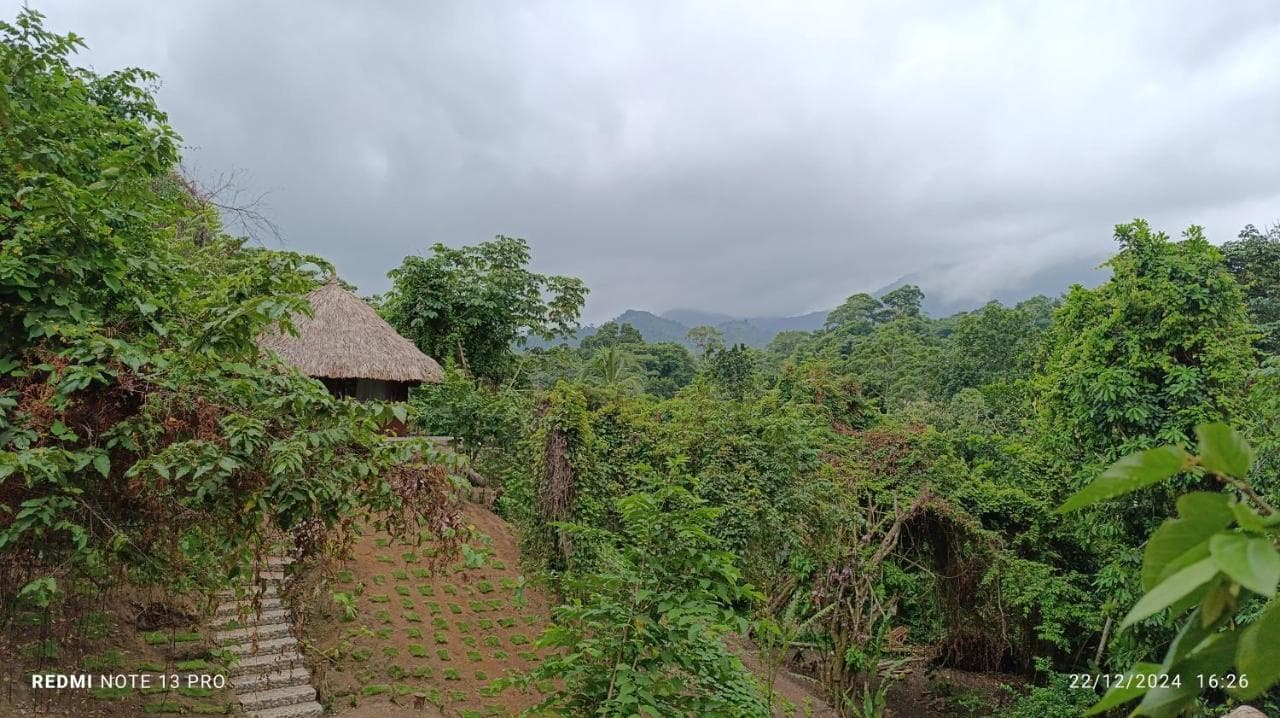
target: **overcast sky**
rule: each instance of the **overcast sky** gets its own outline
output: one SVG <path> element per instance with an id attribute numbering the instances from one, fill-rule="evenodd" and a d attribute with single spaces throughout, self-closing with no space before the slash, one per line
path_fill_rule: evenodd
<path id="1" fill-rule="evenodd" d="M 102 71 L 135 64 L 162 74 L 161 102 L 188 146 L 188 164 L 204 176 L 243 170 L 249 191 L 269 191 L 269 209 L 290 248 L 325 254 L 365 293 L 387 288 L 386 270 L 435 243 L 472 244 L 502 233 L 530 240 L 537 270 L 581 276 L 592 289 L 586 319 L 598 322 L 628 307 L 656 310 L 689 307 L 739 314 L 789 314 L 833 306 L 851 292 L 872 289 L 919 270 L 958 297 L 985 297 L 1043 267 L 1107 253 L 1113 224 L 1141 215 L 1174 234 L 1190 222 L 1204 224 L 1215 243 L 1233 238 L 1243 224 L 1280 221 L 1280 4 L 1273 0 L 1197 2 L 653 2 L 305 2 L 30 0 L 57 31 L 75 31 L 89 42 L 81 61 Z"/>

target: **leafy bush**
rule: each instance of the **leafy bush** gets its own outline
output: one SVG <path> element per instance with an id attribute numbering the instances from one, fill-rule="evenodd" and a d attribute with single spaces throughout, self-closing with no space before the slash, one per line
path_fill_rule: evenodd
<path id="1" fill-rule="evenodd" d="M 749 586 L 741 583 L 733 558 L 709 532 L 722 512 L 704 505 L 677 481 L 667 482 L 651 479 L 644 483 L 645 490 L 616 500 L 622 524 L 618 534 L 576 524 L 564 524 L 560 528 L 574 536 L 591 536 L 593 545 L 602 547 L 601 570 L 590 573 L 568 572 L 561 581 L 571 601 L 554 609 L 555 623 L 538 639 L 537 646 L 557 651 L 516 683 L 526 686 L 549 680 L 556 686 L 536 708 L 575 716 L 689 715 L 708 716 L 765 716 L 769 713 L 745 667 L 719 642 L 726 633 L 746 628 L 734 607 L 754 601 L 759 595 Z"/>
<path id="2" fill-rule="evenodd" d="M 1259 696 L 1280 681 L 1280 655 L 1275 650 L 1280 631 L 1280 599 L 1276 598 L 1280 577 L 1280 554 L 1275 545 L 1280 532 L 1280 514 L 1246 482 L 1254 454 L 1244 437 L 1223 423 L 1197 426 L 1198 454 L 1194 456 L 1177 444 L 1136 453 L 1120 459 L 1093 482 L 1069 498 L 1058 510 L 1066 512 L 1146 488 L 1185 472 L 1198 472 L 1222 482 L 1225 492 L 1193 491 L 1178 498 L 1178 517 L 1166 520 L 1151 536 L 1144 551 L 1141 575 L 1144 593 L 1120 624 L 1121 630 L 1148 619 L 1158 619 L 1167 609 L 1169 621 L 1186 616 L 1160 664 L 1139 662 L 1088 712 L 1093 715 L 1142 698 L 1132 715 L 1173 716 L 1193 706 L 1202 693 L 1221 690 L 1245 700 Z M 1248 611 L 1253 596 L 1269 600 L 1260 613 Z M 1152 687 L 1142 677 L 1152 675 L 1167 677 Z"/>

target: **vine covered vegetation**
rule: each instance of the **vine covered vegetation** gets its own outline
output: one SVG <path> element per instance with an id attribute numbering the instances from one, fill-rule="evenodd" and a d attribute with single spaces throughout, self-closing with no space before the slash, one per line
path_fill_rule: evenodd
<path id="1" fill-rule="evenodd" d="M 121 585 L 206 597 L 247 575 L 282 538 L 301 561 L 343 555 L 364 522 L 398 536 L 455 541 L 460 526 L 446 464 L 478 482 L 521 539 L 526 571 L 559 602 L 537 644 L 537 665 L 499 677 L 492 690 L 538 691 L 536 712 L 576 716 L 759 716 L 803 714 L 774 688 L 783 671 L 806 676 L 834 715 L 873 718 L 917 708 L 954 716 L 1217 716 L 1242 703 L 1280 711 L 1280 552 L 1280 280 L 1280 233 L 1251 226 L 1219 245 L 1193 225 L 1175 239 L 1139 218 L 1116 226 L 1106 282 L 944 317 L 926 315 L 918 286 L 847 297 L 816 331 L 783 331 L 764 350 L 727 342 L 716 327 L 696 326 L 684 342 L 649 342 L 634 325 L 609 321 L 580 343 L 571 341 L 589 290 L 577 277 L 532 272 L 530 243 L 506 235 L 467 246 L 433 245 L 389 271 L 390 290 L 368 301 L 405 337 L 445 365 L 442 383 L 414 388 L 406 405 L 339 398 L 259 348 L 258 337 L 310 311 L 304 296 L 335 272 L 324 258 L 266 247 L 225 231 L 220 210 L 180 169 L 180 140 L 154 99 L 156 77 L 139 69 L 98 75 L 71 62 L 82 40 L 49 32 L 36 12 L 0 24 L 0 436 L 0 623 L 12 634 L 17 616 L 39 615 L 46 628 Z M 454 440 L 448 458 L 424 438 L 387 441 L 390 424 Z M 354 588 L 331 599 L 355 616 Z M 981 691 L 955 687 L 977 675 Z"/>

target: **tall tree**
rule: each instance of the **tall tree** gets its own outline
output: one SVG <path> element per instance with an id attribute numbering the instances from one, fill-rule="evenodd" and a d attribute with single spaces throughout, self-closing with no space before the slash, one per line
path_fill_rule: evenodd
<path id="1" fill-rule="evenodd" d="M 1262 335 L 1255 343 L 1260 351 L 1273 355 L 1280 354 L 1280 225 L 1271 226 L 1264 232 L 1250 223 L 1239 234 L 1237 240 L 1223 243 L 1222 251 L 1229 269 L 1243 289 L 1250 317 Z"/>
<path id="2" fill-rule="evenodd" d="M 550 340 L 574 332 L 588 290 L 581 280 L 567 276 L 538 274 L 529 270 L 530 248 L 524 239 L 499 236 L 491 241 L 454 249 L 441 244 L 434 245 L 430 256 L 410 256 L 389 273 L 394 285 L 383 300 L 383 311 L 389 322 L 425 352 L 438 358 L 454 357 L 462 368 L 480 379 L 498 380 L 512 367 L 513 347 L 522 346 L 531 334 Z"/>
<path id="3" fill-rule="evenodd" d="M 890 291 L 881 297 L 881 301 L 892 313 L 894 317 L 912 318 L 920 316 L 924 295 L 923 291 L 916 285 L 907 284 Z"/>
<path id="4" fill-rule="evenodd" d="M 601 348 L 613 346 L 632 346 L 644 343 L 644 339 L 640 332 L 630 323 L 623 322 L 609 321 L 599 327 L 595 333 L 583 339 L 579 346 L 586 352 L 590 353 Z"/>
<path id="5" fill-rule="evenodd" d="M 944 357 L 945 370 L 941 378 L 946 395 L 951 395 L 967 387 L 977 387 L 1001 379 L 1026 378 L 1030 365 L 1032 347 L 1042 332 L 1035 327 L 1033 316 L 1019 308 L 1007 308 L 994 300 L 979 310 L 957 318 L 953 333 L 948 337 Z"/>
<path id="6" fill-rule="evenodd" d="M 849 333 L 862 334 L 869 333 L 874 325 L 889 320 L 890 314 L 881 301 L 866 293 L 858 293 L 850 296 L 838 307 L 829 313 L 825 321 L 825 328 L 829 331 L 842 330 Z"/>
<path id="7" fill-rule="evenodd" d="M 724 335 L 718 328 L 707 325 L 700 325 L 690 329 L 687 334 L 687 339 L 695 346 L 698 358 L 705 358 L 714 350 L 724 347 Z"/>
<path id="8" fill-rule="evenodd" d="M 1248 373 L 1254 364 L 1249 343 L 1250 329 L 1240 288 L 1229 273 L 1221 253 L 1206 240 L 1200 227 L 1189 227 L 1180 242 L 1171 242 L 1165 233 L 1152 231 L 1144 220 L 1116 226 L 1115 235 L 1122 250 L 1108 262 L 1114 276 L 1095 290 L 1075 286 L 1057 313 L 1049 337 L 1048 360 L 1039 382 L 1046 435 L 1066 448 L 1074 461 L 1088 459 L 1092 472 L 1096 461 L 1113 459 L 1121 453 L 1160 442 L 1187 443 L 1196 424 L 1230 418 L 1240 413 Z"/>

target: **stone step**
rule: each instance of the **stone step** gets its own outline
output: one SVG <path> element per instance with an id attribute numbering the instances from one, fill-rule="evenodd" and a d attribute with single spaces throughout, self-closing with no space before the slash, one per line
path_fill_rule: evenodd
<path id="1" fill-rule="evenodd" d="M 259 595 L 264 598 L 277 597 L 277 588 L 275 582 L 268 582 L 257 588 L 247 585 L 241 586 L 239 595 L 235 589 L 229 589 L 221 591 L 216 595 L 225 601 L 242 600 L 249 600 L 255 595 Z"/>
<path id="2" fill-rule="evenodd" d="M 280 570 L 294 562 L 293 558 L 286 556 L 269 556 L 266 562 L 268 566 L 274 569 Z"/>
<path id="3" fill-rule="evenodd" d="M 270 672 L 245 674 L 231 678 L 231 682 L 235 691 L 241 694 L 265 690 L 309 684 L 310 675 L 305 667 Z"/>
<path id="4" fill-rule="evenodd" d="M 215 636 L 215 641 L 222 646 L 227 646 L 235 644 L 250 643 L 256 638 L 260 642 L 267 639 L 284 637 L 290 635 L 290 626 L 286 622 L 268 625 L 256 626 L 220 631 Z"/>
<path id="5" fill-rule="evenodd" d="M 239 698 L 242 708 L 246 711 L 263 711 L 274 708 L 308 702 L 316 699 L 315 689 L 309 685 L 293 686 L 240 694 Z"/>
<path id="6" fill-rule="evenodd" d="M 254 673 L 269 672 L 300 667 L 304 665 L 304 657 L 292 647 L 285 652 L 274 651 L 241 658 L 229 668 L 230 675 L 236 676 Z"/>
<path id="7" fill-rule="evenodd" d="M 247 617 L 252 617 L 254 608 L 251 601 L 233 601 L 220 602 L 215 613 L 215 618 L 233 618 L 241 615 L 242 606 Z M 265 597 L 260 600 L 258 607 L 264 612 L 281 608 L 281 600 L 277 597 Z"/>
<path id="8" fill-rule="evenodd" d="M 226 616 L 214 623 L 212 627 L 216 630 L 229 629 L 231 620 L 236 622 L 235 628 L 241 628 L 255 625 L 263 627 L 283 623 L 287 623 L 289 619 L 287 610 L 280 608 L 272 610 L 264 610 L 260 615 L 255 615 L 251 612 L 242 619 L 237 616 Z"/>
<path id="9" fill-rule="evenodd" d="M 253 650 L 253 643 L 247 642 L 223 645 L 223 650 L 243 658 L 251 656 L 258 656 L 296 651 L 298 646 L 297 639 L 290 635 L 281 637 L 265 639 L 260 636 L 257 645 L 257 651 Z"/>
<path id="10" fill-rule="evenodd" d="M 259 711 L 249 712 L 249 718 L 317 718 L 322 715 L 324 710 L 322 705 L 314 701 L 306 702 Z"/>

